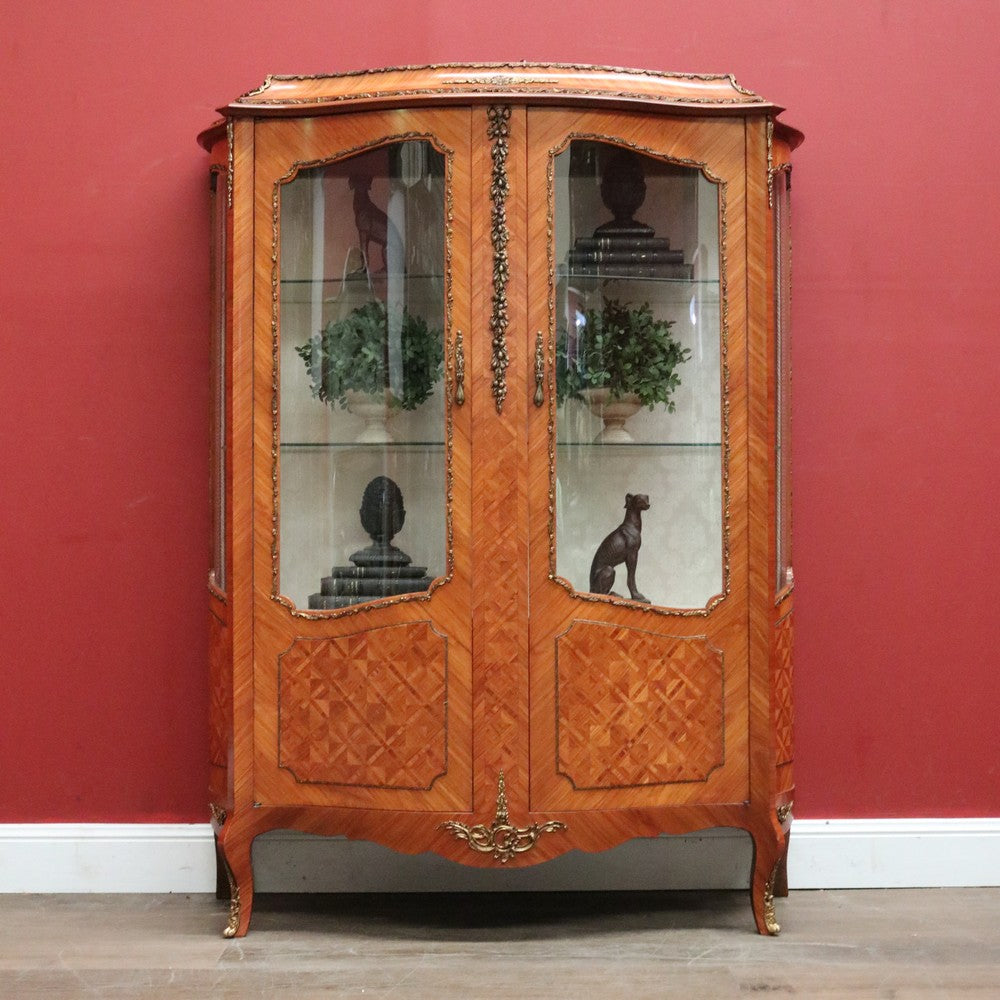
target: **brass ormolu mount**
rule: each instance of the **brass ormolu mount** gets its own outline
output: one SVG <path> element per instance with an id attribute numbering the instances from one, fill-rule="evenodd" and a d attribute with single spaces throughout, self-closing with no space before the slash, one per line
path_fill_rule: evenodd
<path id="1" fill-rule="evenodd" d="M 542 833 L 566 829 L 566 824 L 559 821 L 550 821 L 540 824 L 533 824 L 529 827 L 516 827 L 510 824 L 505 788 L 504 774 L 502 769 L 499 774 L 496 818 L 490 827 L 480 824 L 471 827 L 456 821 L 449 821 L 441 824 L 441 828 L 449 830 L 458 839 L 467 841 L 471 849 L 479 853 L 492 854 L 494 859 L 501 864 L 508 862 L 514 855 L 526 852 L 534 847 Z"/>

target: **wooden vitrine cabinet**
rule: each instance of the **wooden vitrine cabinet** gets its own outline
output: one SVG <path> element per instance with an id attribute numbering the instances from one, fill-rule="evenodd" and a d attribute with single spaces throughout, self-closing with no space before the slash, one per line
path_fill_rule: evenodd
<path id="1" fill-rule="evenodd" d="M 519 64 L 396 69 L 331 77 L 276 77 L 221 110 L 225 119 L 200 137 L 212 157 L 214 298 L 213 563 L 211 578 L 211 797 L 219 848 L 233 888 L 228 936 L 246 934 L 253 900 L 252 841 L 275 827 L 368 839 L 407 853 L 431 851 L 460 863 L 494 868 L 536 864 L 573 849 L 601 851 L 631 838 L 728 826 L 748 830 L 756 847 L 750 886 L 757 929 L 774 934 L 773 895 L 782 893 L 792 799 L 791 594 L 788 464 L 788 155 L 801 136 L 774 120 L 780 110 L 726 77 Z"/>

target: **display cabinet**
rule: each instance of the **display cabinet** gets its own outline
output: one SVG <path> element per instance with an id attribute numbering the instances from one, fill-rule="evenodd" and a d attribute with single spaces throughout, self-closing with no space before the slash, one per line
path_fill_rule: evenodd
<path id="1" fill-rule="evenodd" d="M 516 64 L 420 67 L 321 77 L 275 77 L 220 110 L 225 118 L 200 137 L 210 154 L 213 219 L 213 564 L 210 578 L 211 798 L 217 841 L 233 894 L 227 936 L 246 934 L 253 904 L 252 840 L 276 827 L 370 840 L 403 852 L 433 852 L 462 864 L 499 868 L 537 864 L 572 850 L 601 851 L 631 838 L 731 826 L 748 831 L 755 847 L 749 885 L 757 930 L 776 934 L 773 895 L 782 893 L 792 801 L 792 582 L 789 511 L 789 155 L 801 136 L 775 120 L 781 110 L 728 78 L 586 67 Z"/>

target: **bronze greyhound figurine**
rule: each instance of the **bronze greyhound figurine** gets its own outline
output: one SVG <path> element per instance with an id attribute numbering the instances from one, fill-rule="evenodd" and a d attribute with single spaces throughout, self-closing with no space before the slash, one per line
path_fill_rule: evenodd
<path id="1" fill-rule="evenodd" d="M 624 562 L 627 570 L 627 585 L 632 600 L 643 603 L 651 602 L 638 591 L 635 578 L 638 551 L 641 545 L 641 512 L 650 508 L 648 494 L 626 494 L 625 503 L 626 513 L 623 522 L 602 541 L 595 554 L 590 571 L 590 592 L 600 594 L 613 594 L 612 588 L 616 575 L 615 567 Z"/>

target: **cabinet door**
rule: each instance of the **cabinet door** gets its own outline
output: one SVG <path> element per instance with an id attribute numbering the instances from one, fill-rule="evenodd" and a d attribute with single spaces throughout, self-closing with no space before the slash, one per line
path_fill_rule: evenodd
<path id="1" fill-rule="evenodd" d="M 462 329 L 468 332 L 468 208 L 469 112 L 418 110 L 257 123 L 255 134 L 254 567 L 254 796 L 264 805 L 316 805 L 428 810 L 468 810 L 471 799 L 470 730 L 469 418 L 457 377 Z"/>
<path id="2" fill-rule="evenodd" d="M 530 568 L 531 804 L 533 811 L 740 802 L 748 797 L 747 495 L 746 434 L 744 131 L 743 122 L 538 109 L 529 116 L 528 194 L 529 214 L 529 333 L 539 384 L 529 406 L 530 448 L 535 467 L 530 489 Z"/>

